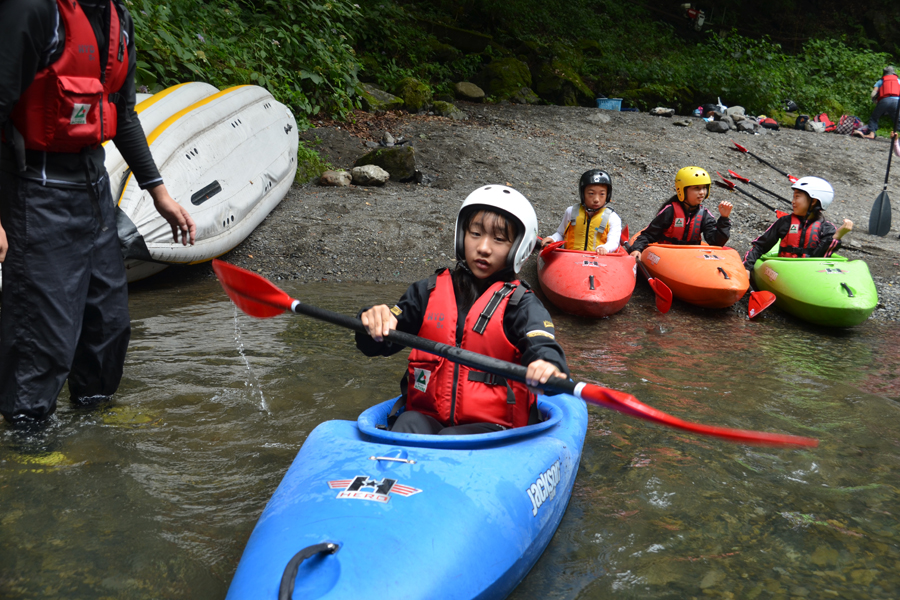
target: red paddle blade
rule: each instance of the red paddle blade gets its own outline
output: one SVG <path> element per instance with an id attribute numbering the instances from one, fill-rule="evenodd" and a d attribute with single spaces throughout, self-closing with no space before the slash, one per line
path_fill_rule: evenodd
<path id="1" fill-rule="evenodd" d="M 563 241 L 552 242 L 546 246 L 541 250 L 540 255 L 543 258 L 550 254 L 553 251 L 557 249 L 562 247 L 565 243 L 564 239 Z"/>
<path id="2" fill-rule="evenodd" d="M 667 313 L 670 309 L 672 304 L 673 296 L 671 289 L 663 282 L 655 278 L 651 278 L 647 280 L 656 295 L 656 305 L 658 310 L 662 313 Z"/>
<path id="3" fill-rule="evenodd" d="M 620 238 L 620 243 L 622 244 L 626 243 L 630 239 L 628 226 L 626 225 L 625 225 L 621 233 Z"/>
<path id="4" fill-rule="evenodd" d="M 744 183 L 749 183 L 749 179 L 741 176 L 732 170 L 728 170 L 728 173 L 735 178 Z"/>
<path id="5" fill-rule="evenodd" d="M 728 188 L 729 189 L 734 189 L 736 184 L 723 176 L 722 174 L 717 171 L 716 173 L 717 173 L 724 183 Z"/>
<path id="6" fill-rule="evenodd" d="M 781 217 L 790 215 L 792 213 L 785 212 L 777 209 L 775 210 L 776 214 L 776 218 L 781 218 Z"/>
<path id="7" fill-rule="evenodd" d="M 788 179 L 792 182 L 790 183 L 796 183 L 798 180 L 798 178 L 794 176 L 790 175 L 788 175 Z"/>
<path id="8" fill-rule="evenodd" d="M 748 149 L 739 144 L 738 144 L 732 140 L 731 140 L 734 145 L 735 147 L 736 145 L 736 149 L 744 153 L 750 152 L 748 150 Z"/>
<path id="9" fill-rule="evenodd" d="M 730 441 L 747 444 L 781 447 L 791 446 L 814 447 L 818 446 L 818 440 L 799 436 L 718 427 L 687 422 L 644 404 L 629 394 L 590 384 L 579 384 L 575 391 L 576 395 L 586 402 L 607 408 L 652 422 L 692 433 L 716 437 Z"/>
<path id="10" fill-rule="evenodd" d="M 766 291 L 753 291 L 750 295 L 748 310 L 748 318 L 752 319 L 774 303 L 777 297 L 772 292 Z"/>
<path id="11" fill-rule="evenodd" d="M 259 318 L 269 318 L 280 314 L 290 309 L 294 301 L 289 295 L 261 276 L 228 263 L 214 259 L 212 266 L 224 290 L 238 308 L 248 315 Z"/>

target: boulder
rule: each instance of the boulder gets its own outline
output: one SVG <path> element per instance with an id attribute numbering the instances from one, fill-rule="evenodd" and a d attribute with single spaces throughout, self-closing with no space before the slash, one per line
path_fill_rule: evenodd
<path id="1" fill-rule="evenodd" d="M 740 131 L 752 133 L 756 131 L 759 127 L 758 123 L 757 123 L 751 119 L 746 118 L 736 123 L 736 130 Z"/>
<path id="2" fill-rule="evenodd" d="M 456 98 L 474 102 L 479 102 L 483 101 L 485 94 L 484 90 L 475 84 L 470 82 L 459 82 L 454 85 L 454 91 Z"/>
<path id="3" fill-rule="evenodd" d="M 725 109 L 725 114 L 729 116 L 740 115 L 745 115 L 745 109 L 740 106 L 732 106 Z"/>
<path id="4" fill-rule="evenodd" d="M 593 106 L 595 96 L 571 66 L 559 60 L 551 60 L 540 64 L 532 68 L 531 77 L 534 83 L 532 87 L 539 97 L 554 104 L 569 106 Z"/>
<path id="5" fill-rule="evenodd" d="M 345 187 L 350 186 L 352 178 L 350 173 L 346 171 L 342 171 L 326 170 L 320 177 L 318 183 L 322 186 Z"/>
<path id="6" fill-rule="evenodd" d="M 404 103 L 403 99 L 386 92 L 371 84 L 365 83 L 360 84 L 361 91 L 360 95 L 362 108 L 368 112 L 395 110 L 399 110 L 403 108 Z"/>
<path id="7" fill-rule="evenodd" d="M 651 115 L 667 117 L 672 117 L 675 113 L 675 109 L 672 108 L 656 107 L 649 111 Z"/>
<path id="8" fill-rule="evenodd" d="M 541 99 L 531 88 L 523 87 L 509 97 L 509 101 L 520 104 L 535 104 L 541 101 Z"/>
<path id="9" fill-rule="evenodd" d="M 690 120 L 684 119 L 682 120 L 677 120 L 672 123 L 675 126 L 684 127 L 688 127 L 692 126 L 692 122 Z"/>
<path id="10" fill-rule="evenodd" d="M 408 77 L 401 80 L 397 85 L 395 91 L 398 97 L 402 99 L 405 108 L 412 113 L 416 113 L 425 111 L 431 106 L 432 100 L 432 92 L 429 86 L 412 77 Z"/>
<path id="11" fill-rule="evenodd" d="M 385 184 L 390 178 L 390 174 L 385 170 L 378 166 L 373 164 L 355 167 L 350 172 L 353 184 L 363 186 L 380 186 Z"/>
<path id="12" fill-rule="evenodd" d="M 493 61 L 484 67 L 477 77 L 477 82 L 484 90 L 487 95 L 492 96 L 499 100 L 507 99 L 524 87 L 531 87 L 532 79 L 528 66 L 517 58 L 502 58 Z"/>
<path id="13" fill-rule="evenodd" d="M 355 162 L 354 166 L 377 165 L 389 173 L 391 181 L 405 181 L 415 177 L 416 167 L 415 152 L 412 146 L 406 145 L 375 149 L 361 157 Z"/>
<path id="14" fill-rule="evenodd" d="M 724 133 L 730 130 L 732 128 L 724 121 L 711 121 L 706 124 L 706 129 L 711 132 Z"/>
<path id="15" fill-rule="evenodd" d="M 468 120 L 468 115 L 453 104 L 449 102 L 435 101 L 433 105 L 433 110 L 436 115 L 450 118 L 454 120 Z"/>
<path id="16" fill-rule="evenodd" d="M 735 123 L 733 119 L 729 116 L 728 117 L 727 115 L 722 118 L 720 122 L 726 123 L 729 127 L 730 129 L 734 129 L 735 127 Z"/>

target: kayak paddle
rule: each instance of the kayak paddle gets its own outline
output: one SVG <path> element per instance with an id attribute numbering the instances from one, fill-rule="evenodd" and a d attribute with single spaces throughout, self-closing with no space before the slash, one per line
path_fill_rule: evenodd
<path id="1" fill-rule="evenodd" d="M 728 173 L 733 177 L 744 183 L 751 185 L 770 195 L 775 197 L 790 205 L 793 203 L 786 198 L 774 192 L 755 183 L 748 178 L 743 177 L 732 170 L 728 170 Z"/>
<path id="2" fill-rule="evenodd" d="M 869 233 L 882 237 L 886 236 L 889 232 L 891 227 L 891 214 L 890 199 L 887 193 L 887 188 L 893 152 L 893 139 L 889 144 L 888 159 L 883 189 L 876 199 L 871 210 L 868 229 Z M 900 101 L 898 101 L 893 123 L 896 130 L 897 119 L 900 118 Z"/>
<path id="3" fill-rule="evenodd" d="M 560 241 L 553 242 L 542 248 L 539 254 L 542 258 L 545 257 L 555 250 L 562 247 L 565 243 L 565 239 Z"/>
<path id="4" fill-rule="evenodd" d="M 656 307 L 662 313 L 667 313 L 670 309 L 672 304 L 673 294 L 670 288 L 663 282 L 651 275 L 641 260 L 636 260 L 648 282 L 656 297 Z"/>
<path id="5" fill-rule="evenodd" d="M 752 319 L 774 303 L 777 297 L 771 292 L 767 291 L 751 291 L 748 306 L 748 318 Z"/>
<path id="6" fill-rule="evenodd" d="M 760 162 L 766 165 L 775 170 L 781 174 L 787 177 L 793 183 L 797 181 L 797 178 L 779 169 L 770 163 L 753 153 L 743 146 L 731 140 L 737 150 L 743 153 L 746 153 L 758 160 Z"/>
<path id="7" fill-rule="evenodd" d="M 722 180 L 722 182 L 717 181 L 715 182 L 717 186 L 734 191 L 737 191 L 749 197 L 758 203 L 772 211 L 776 211 L 776 209 L 747 191 L 739 187 L 737 187 L 735 183 L 726 178 L 720 173 L 717 170 L 717 173 Z"/>
<path id="8" fill-rule="evenodd" d="M 572 394 L 587 402 L 615 410 L 622 413 L 680 430 L 746 444 L 773 446 L 794 446 L 817 447 L 817 439 L 790 435 L 734 429 L 705 425 L 682 420 L 644 404 L 631 395 L 597 385 L 554 378 L 541 386 L 544 391 Z M 261 276 L 216 259 L 212 263 L 213 269 L 227 294 L 242 311 L 253 317 L 268 318 L 289 310 L 297 314 L 302 314 L 366 334 L 366 329 L 358 319 L 302 303 L 289 295 Z M 385 337 L 389 341 L 434 354 L 463 365 L 525 383 L 526 367 L 392 329 Z"/>

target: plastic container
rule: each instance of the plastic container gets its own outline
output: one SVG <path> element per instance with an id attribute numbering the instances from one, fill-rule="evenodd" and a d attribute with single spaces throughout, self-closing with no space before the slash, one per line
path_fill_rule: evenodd
<path id="1" fill-rule="evenodd" d="M 598 109 L 601 109 L 619 111 L 621 110 L 622 98 L 597 98 L 596 100 Z"/>

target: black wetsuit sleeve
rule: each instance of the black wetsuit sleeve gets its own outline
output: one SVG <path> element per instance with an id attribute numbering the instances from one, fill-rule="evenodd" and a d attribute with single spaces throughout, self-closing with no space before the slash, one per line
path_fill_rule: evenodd
<path id="1" fill-rule="evenodd" d="M 517 306 L 507 305 L 503 325 L 508 340 L 515 345 L 522 355 L 521 363 L 524 367 L 536 360 L 541 359 L 552 363 L 567 375 L 570 374 L 563 349 L 555 339 L 555 328 L 549 313 L 534 293 L 530 291 L 524 294 Z"/>
<path id="2" fill-rule="evenodd" d="M 752 270 L 757 260 L 764 254 L 771 250 L 783 236 L 787 234 L 790 226 L 790 214 L 778 219 L 762 234 L 752 242 L 749 250 L 745 256 L 744 263 L 744 267 L 749 270 Z"/>
<path id="3" fill-rule="evenodd" d="M 133 173 L 141 189 L 152 188 L 164 183 L 149 149 L 147 141 L 137 114 L 134 109 L 136 101 L 135 75 L 137 63 L 134 35 L 134 27 L 132 16 L 124 9 L 123 16 L 123 25 L 128 37 L 128 74 L 118 93 L 120 100 L 118 105 L 117 132 L 113 141 Z"/>
<path id="4" fill-rule="evenodd" d="M 841 247 L 841 240 L 833 238 L 837 231 L 834 224 L 824 219 L 819 231 L 819 243 L 811 256 L 819 258 L 826 257 L 835 252 Z"/>
<path id="5" fill-rule="evenodd" d="M 424 279 L 411 285 L 397 303 L 393 311 L 398 321 L 397 330 L 414 335 L 418 335 L 422 324 L 430 293 L 428 289 L 428 280 Z M 356 332 L 355 339 L 357 348 L 366 356 L 390 356 L 402 350 L 404 346 L 385 341 L 377 342 L 368 334 Z M 359 310 L 358 317 L 372 306 Z"/>
<path id="6" fill-rule="evenodd" d="M 729 218 L 720 216 L 718 219 L 707 209 L 701 207 L 702 212 L 701 219 L 702 217 L 701 225 L 704 238 L 708 244 L 718 246 L 724 246 L 730 238 L 730 232 L 731 222 Z"/>
<path id="7" fill-rule="evenodd" d="M 55 0 L 0 0 L 0 48 L 0 129 L 4 126 L 18 99 L 32 82 L 41 65 L 43 56 L 54 38 L 56 26 Z"/>
<path id="8" fill-rule="evenodd" d="M 670 204 L 661 210 L 657 215 L 638 237 L 635 242 L 631 247 L 631 251 L 643 251 L 649 244 L 659 241 L 671 225 L 674 217 L 674 210 Z"/>

